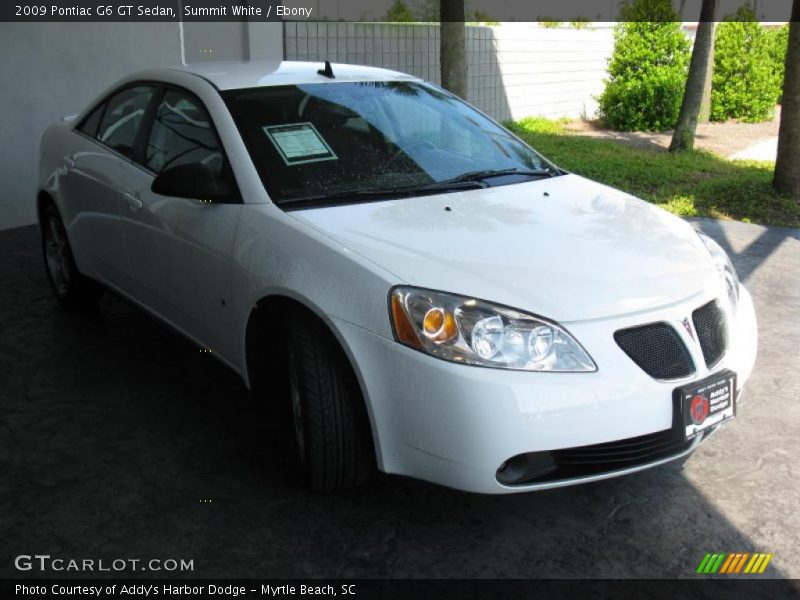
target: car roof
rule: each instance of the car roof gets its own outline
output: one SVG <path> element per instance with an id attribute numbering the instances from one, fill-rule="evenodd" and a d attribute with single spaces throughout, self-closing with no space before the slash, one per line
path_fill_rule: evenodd
<path id="1" fill-rule="evenodd" d="M 164 72 L 179 70 L 195 74 L 208 80 L 221 90 L 226 90 L 270 86 L 343 81 L 371 81 L 418 80 L 418 78 L 402 73 L 380 68 L 336 63 L 332 63 L 332 68 L 335 78 L 331 79 L 316 72 L 324 67 L 324 62 L 278 61 L 259 61 L 197 63 L 156 70 Z"/>

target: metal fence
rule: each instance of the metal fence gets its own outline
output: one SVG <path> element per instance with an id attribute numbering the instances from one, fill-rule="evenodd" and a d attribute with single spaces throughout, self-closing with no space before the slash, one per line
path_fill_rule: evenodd
<path id="1" fill-rule="evenodd" d="M 535 115 L 554 117 L 592 116 L 596 109 L 595 96 L 602 92 L 607 62 L 613 48 L 613 37 L 610 25 L 596 25 L 591 29 L 547 29 L 533 23 L 504 23 L 498 26 L 467 26 L 466 31 L 468 70 L 468 100 L 480 109 L 499 120 Z M 289 60 L 331 61 L 382 67 L 412 74 L 436 83 L 440 83 L 439 26 L 429 24 L 317 22 L 284 22 L 284 56 Z"/>

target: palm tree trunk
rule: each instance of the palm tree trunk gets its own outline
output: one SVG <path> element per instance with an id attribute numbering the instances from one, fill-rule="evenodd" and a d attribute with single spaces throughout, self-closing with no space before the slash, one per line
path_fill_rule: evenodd
<path id="1" fill-rule="evenodd" d="M 711 100 L 715 53 L 715 44 L 713 39 L 711 46 L 705 78 L 705 82 L 699 117 L 699 123 L 710 123 L 711 105 Z"/>
<path id="2" fill-rule="evenodd" d="M 800 0 L 794 0 L 791 19 L 788 47 L 785 64 L 785 72 L 777 157 L 773 185 L 779 191 L 800 199 Z"/>
<path id="3" fill-rule="evenodd" d="M 467 68 L 465 34 L 465 11 L 464 0 L 440 0 L 441 38 L 440 48 L 441 64 L 441 82 L 443 87 L 460 97 L 466 99 L 467 91 Z"/>
<path id="4" fill-rule="evenodd" d="M 715 28 L 714 16 L 716 7 L 716 0 L 703 0 L 700 18 L 693 48 L 686 86 L 677 124 L 670 147 L 670 151 L 691 150 L 694 146 L 694 138 L 701 110 L 711 58 L 714 46 Z"/>

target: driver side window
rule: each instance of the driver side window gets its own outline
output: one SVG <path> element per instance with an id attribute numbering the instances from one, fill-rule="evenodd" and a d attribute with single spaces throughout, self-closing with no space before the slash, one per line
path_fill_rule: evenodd
<path id="1" fill-rule="evenodd" d="M 146 148 L 145 165 L 157 174 L 169 167 L 185 164 L 201 164 L 208 168 L 214 177 L 224 177 L 224 156 L 209 117 L 203 106 L 193 96 L 169 89 L 164 95 L 157 110 Z"/>

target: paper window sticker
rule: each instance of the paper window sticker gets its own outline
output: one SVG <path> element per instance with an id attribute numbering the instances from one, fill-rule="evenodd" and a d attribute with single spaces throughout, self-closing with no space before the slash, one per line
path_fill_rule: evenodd
<path id="1" fill-rule="evenodd" d="M 288 166 L 339 159 L 311 122 L 265 126 L 262 129 L 275 147 L 283 160 Z"/>

